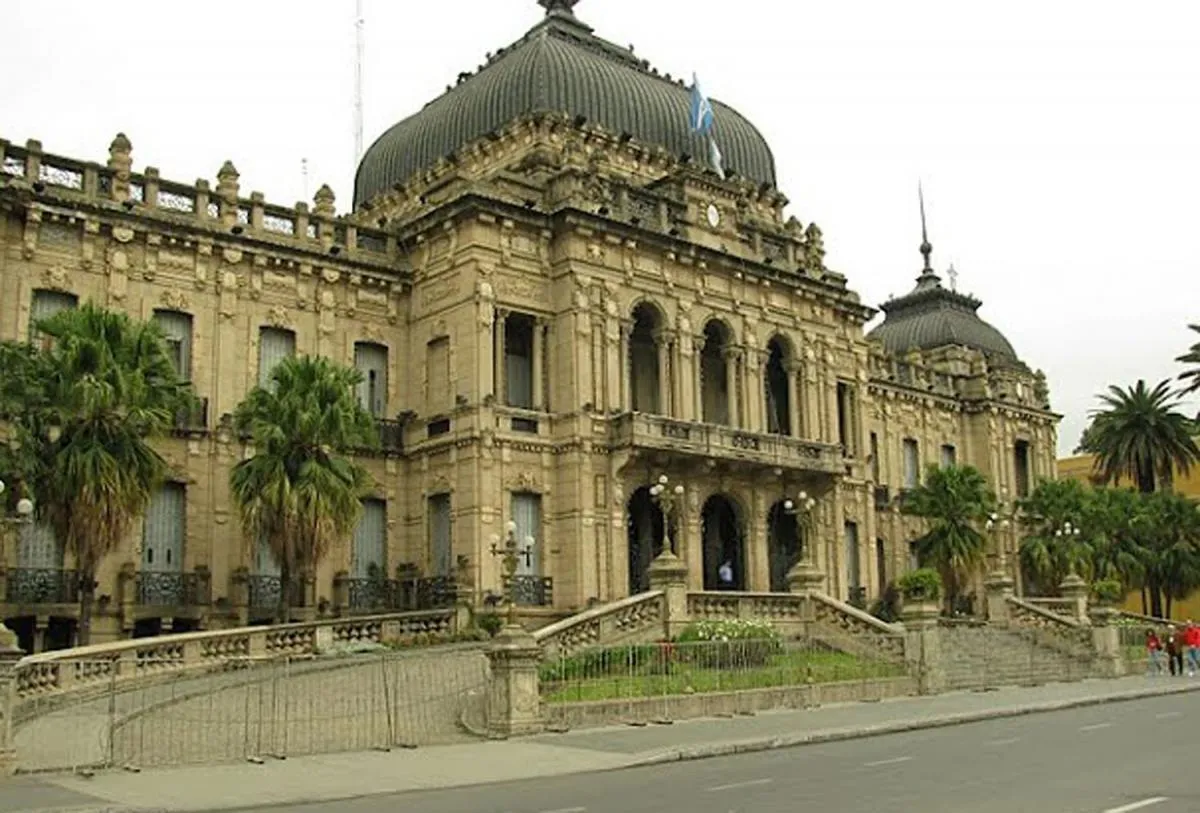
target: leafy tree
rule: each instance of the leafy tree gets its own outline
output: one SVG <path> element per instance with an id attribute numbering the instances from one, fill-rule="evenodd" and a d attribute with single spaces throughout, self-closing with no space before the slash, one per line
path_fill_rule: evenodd
<path id="1" fill-rule="evenodd" d="M 1200 341 L 1196 341 L 1186 353 L 1176 358 L 1176 361 L 1186 365 L 1190 365 L 1190 369 L 1179 375 L 1179 379 L 1185 383 L 1182 394 L 1200 391 Z M 1188 328 L 1200 335 L 1200 324 L 1191 324 Z M 1200 414 L 1196 418 L 1200 422 Z"/>
<path id="2" fill-rule="evenodd" d="M 35 519 L 48 525 L 75 563 L 79 580 L 79 644 L 89 644 L 98 569 L 103 559 L 125 540 L 166 473 L 166 463 L 150 442 L 168 432 L 180 411 L 191 408 L 195 401 L 187 384 L 178 379 L 161 330 L 153 322 L 143 322 L 88 302 L 80 308 L 62 311 L 36 325 L 47 341 L 39 347 L 6 343 L 0 353 L 0 407 L 10 422 L 12 437 L 6 451 L 6 465 L 35 497 Z"/>
<path id="3" fill-rule="evenodd" d="M 372 448 L 379 443 L 376 423 L 356 398 L 355 389 L 362 380 L 361 373 L 322 357 L 306 356 L 282 360 L 271 373 L 270 386 L 254 388 L 234 412 L 234 426 L 253 448 L 253 454 L 236 465 L 231 474 L 231 490 L 239 511 L 247 540 L 265 540 L 279 563 L 281 582 L 277 621 L 288 622 L 296 575 L 313 571 L 332 545 L 351 536 L 361 514 L 361 500 L 368 492 L 370 478 L 365 469 L 347 456 L 351 451 Z"/>
<path id="4" fill-rule="evenodd" d="M 1142 588 L 1145 594 L 1146 553 L 1143 545 L 1147 506 L 1145 496 L 1133 489 L 1097 488 L 1088 491 L 1084 507 L 1083 529 L 1091 551 L 1092 561 L 1091 572 L 1094 579 L 1116 579 L 1128 588 Z"/>
<path id="5" fill-rule="evenodd" d="M 954 607 L 963 583 L 982 562 L 987 549 L 987 539 L 979 529 L 987 520 L 995 505 L 995 496 L 978 470 L 970 466 L 931 466 L 922 485 L 908 493 L 902 505 L 902 512 L 928 520 L 928 531 L 914 542 L 921 565 L 937 569 L 945 585 L 947 606 Z"/>
<path id="6" fill-rule="evenodd" d="M 1105 484 L 1112 484 L 1123 476 L 1129 478 L 1142 493 L 1149 493 L 1164 485 L 1170 485 L 1175 468 L 1186 474 L 1192 465 L 1200 462 L 1200 451 L 1190 433 L 1191 423 L 1178 409 L 1178 401 L 1168 382 L 1162 382 L 1151 389 L 1140 379 L 1135 386 L 1125 390 L 1113 385 L 1100 399 L 1105 408 L 1093 412 L 1093 437 L 1090 442 L 1096 455 L 1096 471 Z"/>
<path id="7" fill-rule="evenodd" d="M 1019 556 L 1023 570 L 1037 585 L 1042 593 L 1055 593 L 1065 577 L 1073 571 L 1084 577 L 1091 576 L 1091 547 L 1088 542 L 1091 534 L 1084 531 L 1089 494 L 1085 486 L 1075 480 L 1041 480 L 1028 497 L 1018 502 L 1020 523 L 1027 532 L 1019 544 Z M 1081 531 L 1078 535 L 1062 532 L 1065 526 Z"/>
<path id="8" fill-rule="evenodd" d="M 1146 497 L 1146 508 L 1141 525 L 1147 588 L 1150 592 L 1152 615 L 1159 617 L 1170 617 L 1173 601 L 1185 598 L 1191 591 L 1200 586 L 1200 512 L 1195 501 L 1180 494 L 1160 492 Z"/>

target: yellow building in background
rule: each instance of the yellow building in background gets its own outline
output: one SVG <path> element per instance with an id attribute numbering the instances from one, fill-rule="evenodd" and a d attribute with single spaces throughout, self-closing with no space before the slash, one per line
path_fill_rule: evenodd
<path id="1" fill-rule="evenodd" d="M 1057 476 L 1061 479 L 1074 479 L 1090 484 L 1099 484 L 1095 477 L 1095 455 L 1085 454 L 1059 459 L 1057 463 Z M 1200 499 L 1200 468 L 1193 468 L 1186 474 L 1176 470 L 1173 482 L 1174 488 L 1180 493 L 1195 499 Z M 1172 602 L 1171 617 L 1178 620 L 1200 619 L 1200 591 L 1189 596 L 1186 600 Z M 1134 591 L 1127 596 L 1123 609 L 1136 613 L 1143 611 L 1140 591 Z M 1120 487 L 1131 487 L 1131 483 L 1121 480 L 1116 484 Z"/>

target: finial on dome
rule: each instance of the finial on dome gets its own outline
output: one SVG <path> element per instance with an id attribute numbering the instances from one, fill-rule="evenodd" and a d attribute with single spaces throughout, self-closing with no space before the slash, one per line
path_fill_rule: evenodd
<path id="1" fill-rule="evenodd" d="M 928 238 L 926 216 L 922 185 L 919 181 L 918 187 L 920 212 L 922 231 L 922 242 L 920 247 L 920 251 L 924 258 L 924 263 L 922 275 L 934 275 L 931 263 L 932 246 Z"/>
<path id="2" fill-rule="evenodd" d="M 539 5 L 543 6 L 546 10 L 547 16 L 560 11 L 570 16 L 573 16 L 573 8 L 580 0 L 538 0 Z"/>

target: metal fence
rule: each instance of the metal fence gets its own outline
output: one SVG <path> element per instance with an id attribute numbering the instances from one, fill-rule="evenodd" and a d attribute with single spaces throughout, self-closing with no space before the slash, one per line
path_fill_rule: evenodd
<path id="1" fill-rule="evenodd" d="M 883 685 L 907 677 L 906 668 L 875 641 L 856 638 L 797 641 L 755 640 L 653 643 L 591 649 L 544 662 L 540 674 L 541 695 L 549 723 L 569 726 L 619 720 L 633 723 L 752 712 L 768 708 L 844 700 L 877 700 L 889 695 L 909 693 L 905 685 L 897 688 Z"/>
<path id="2" fill-rule="evenodd" d="M 61 698 L 39 707 L 35 700 L 22 704 L 15 740 L 21 772 L 67 770 L 83 767 L 159 767 L 279 758 L 301 755 L 449 743 L 472 738 L 486 726 L 488 662 L 481 648 L 461 646 L 405 652 L 388 651 L 321 659 L 230 658 L 216 671 L 201 675 L 164 675 L 164 679 L 130 688 L 113 683 L 103 693 L 65 703 Z"/>

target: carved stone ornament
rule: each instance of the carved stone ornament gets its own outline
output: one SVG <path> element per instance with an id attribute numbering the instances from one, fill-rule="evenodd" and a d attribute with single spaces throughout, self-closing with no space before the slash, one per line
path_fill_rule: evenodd
<path id="1" fill-rule="evenodd" d="M 167 289 L 161 294 L 161 300 L 162 304 L 171 309 L 179 311 L 186 311 L 189 307 L 189 300 L 187 296 L 179 291 Z"/>
<path id="2" fill-rule="evenodd" d="M 59 266 L 54 266 L 46 269 L 43 275 L 45 285 L 52 290 L 69 291 L 69 277 L 66 268 Z"/>
<path id="3" fill-rule="evenodd" d="M 113 238 L 119 243 L 128 243 L 134 238 L 134 231 L 130 228 L 122 226 L 113 227 L 112 234 Z"/>
<path id="4" fill-rule="evenodd" d="M 230 264 L 239 264 L 243 258 L 243 254 L 241 250 L 233 248 L 224 248 L 222 252 L 222 256 L 225 261 Z"/>
<path id="5" fill-rule="evenodd" d="M 508 482 L 508 490 L 513 491 L 538 491 L 538 484 L 533 472 L 526 470 L 510 478 Z"/>
<path id="6" fill-rule="evenodd" d="M 268 324 L 273 327 L 284 329 L 291 327 L 290 315 L 287 309 L 280 304 L 271 308 L 268 314 Z"/>

